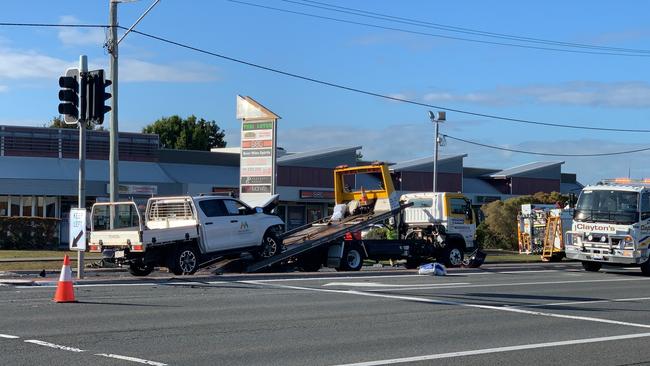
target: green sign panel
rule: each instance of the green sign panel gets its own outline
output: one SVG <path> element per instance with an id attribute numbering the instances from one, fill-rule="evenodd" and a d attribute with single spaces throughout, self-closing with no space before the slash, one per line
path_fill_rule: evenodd
<path id="1" fill-rule="evenodd" d="M 268 130 L 273 129 L 273 122 L 269 121 L 270 122 L 244 122 L 242 127 L 244 131 L 251 130 Z"/>

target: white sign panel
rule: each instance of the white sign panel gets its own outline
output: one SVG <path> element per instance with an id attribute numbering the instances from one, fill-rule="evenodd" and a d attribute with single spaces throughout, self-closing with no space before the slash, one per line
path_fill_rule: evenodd
<path id="1" fill-rule="evenodd" d="M 69 221 L 69 245 L 71 250 L 86 251 L 86 236 L 87 217 L 86 210 L 82 208 L 74 208 L 70 210 Z"/>
<path id="2" fill-rule="evenodd" d="M 277 120 L 281 118 L 251 98 L 237 96 L 237 118 L 242 119 L 241 134 L 240 177 L 240 199 L 252 206 L 260 205 L 265 202 L 275 193 L 277 130 Z"/>

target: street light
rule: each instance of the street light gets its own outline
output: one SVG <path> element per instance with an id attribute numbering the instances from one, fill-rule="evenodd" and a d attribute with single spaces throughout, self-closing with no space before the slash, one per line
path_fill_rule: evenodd
<path id="1" fill-rule="evenodd" d="M 438 147 L 440 142 L 439 131 L 439 123 L 446 121 L 446 111 L 439 111 L 436 113 L 429 111 L 429 117 L 432 122 L 435 126 L 434 139 L 433 178 L 433 193 L 437 192 L 437 175 L 438 153 Z"/>

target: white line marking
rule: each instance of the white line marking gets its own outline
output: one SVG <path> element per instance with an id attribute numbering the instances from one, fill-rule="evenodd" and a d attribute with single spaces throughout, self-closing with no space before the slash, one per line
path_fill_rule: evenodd
<path id="1" fill-rule="evenodd" d="M 17 339 L 21 337 L 5 334 L 0 334 L 0 338 L 13 339 Z"/>
<path id="2" fill-rule="evenodd" d="M 135 357 L 125 356 L 114 354 L 110 354 L 100 353 L 94 355 L 99 356 L 117 359 L 134 362 L 142 364 L 158 366 L 167 366 L 167 364 L 159 362 L 148 360 L 137 358 Z"/>
<path id="3" fill-rule="evenodd" d="M 532 349 L 594 343 L 611 341 L 624 340 L 639 338 L 650 337 L 650 333 L 640 333 L 636 334 L 631 334 L 615 336 L 592 338 L 530 344 L 510 346 L 482 349 L 435 354 L 420 356 L 400 358 L 380 360 L 364 362 L 336 365 L 339 366 L 373 366 L 425 361 L 439 359 L 478 355 L 525 350 Z"/>
<path id="4" fill-rule="evenodd" d="M 638 298 L 633 298 L 615 299 L 593 300 L 578 301 L 568 302 L 563 302 L 542 304 L 538 304 L 524 305 L 513 306 L 513 307 L 524 308 L 534 307 L 555 306 L 573 305 L 586 304 L 607 303 L 614 302 L 629 302 L 650 300 L 650 297 L 642 297 Z"/>
<path id="5" fill-rule="evenodd" d="M 382 294 L 371 292 L 366 292 L 350 290 L 339 290 L 315 288 L 274 284 L 270 284 L 269 286 L 291 289 L 320 292 L 324 292 L 344 294 L 372 297 L 412 301 L 416 302 L 437 304 L 442 305 L 451 305 L 472 308 L 476 308 L 489 310 L 504 311 L 522 314 L 576 320 L 604 323 L 617 325 L 628 326 L 643 328 L 650 328 L 649 324 L 632 323 L 606 319 L 590 317 L 556 314 L 522 309 L 511 307 L 496 306 L 472 304 L 454 301 L 440 300 L 411 296 L 405 296 Z"/>
<path id="6" fill-rule="evenodd" d="M 492 287 L 524 286 L 539 285 L 553 285 L 564 284 L 587 283 L 615 282 L 638 281 L 647 281 L 647 278 L 619 278 L 615 279 L 587 280 L 550 281 L 532 282 L 502 283 L 504 284 L 480 284 L 460 285 L 454 288 L 469 288 Z M 421 286 L 423 287 L 414 287 L 397 288 L 393 288 L 382 290 L 368 290 L 371 291 L 403 291 L 423 289 L 428 289 L 429 287 Z M 439 284 L 432 284 L 430 288 L 434 289 L 439 287 Z"/>
<path id="7" fill-rule="evenodd" d="M 51 343 L 38 340 L 26 340 L 23 342 L 35 344 L 52 348 L 68 351 L 80 353 L 81 352 L 85 352 L 85 350 L 80 349 L 72 347 L 64 346 Z"/>
<path id="8" fill-rule="evenodd" d="M 413 285 L 393 284 L 385 284 L 373 282 L 331 282 L 323 285 L 321 285 L 325 287 L 334 286 L 361 287 L 386 287 L 390 288 L 405 287 L 430 287 L 432 284 Z M 462 282 L 460 283 L 442 283 L 437 286 L 443 286 L 466 285 L 471 284 L 466 282 Z"/>
<path id="9" fill-rule="evenodd" d="M 500 271 L 496 273 L 503 274 L 518 274 L 523 272 L 524 273 L 531 273 L 550 272 L 559 272 L 559 270 L 554 270 L 551 269 L 547 270 L 536 270 L 518 271 Z"/>

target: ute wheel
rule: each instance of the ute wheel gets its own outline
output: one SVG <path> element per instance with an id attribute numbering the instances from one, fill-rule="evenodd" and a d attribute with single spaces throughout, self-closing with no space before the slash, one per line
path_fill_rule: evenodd
<path id="1" fill-rule="evenodd" d="M 344 251 L 340 266 L 337 270 L 342 271 L 359 271 L 363 266 L 363 261 L 364 257 L 362 249 L 358 245 L 353 245 L 347 247 Z"/>
<path id="2" fill-rule="evenodd" d="M 583 260 L 582 265 L 584 270 L 586 271 L 593 272 L 597 272 L 601 269 L 602 265 L 602 264 L 598 262 L 584 261 Z"/>
<path id="3" fill-rule="evenodd" d="M 650 276 L 650 260 L 649 258 L 646 262 L 642 263 L 640 267 L 641 269 L 642 274 L 645 276 Z"/>
<path id="4" fill-rule="evenodd" d="M 464 257 L 463 249 L 459 245 L 452 244 L 445 247 L 443 251 L 443 256 L 442 260 L 445 266 L 450 267 L 458 267 L 462 265 Z"/>
<path id="5" fill-rule="evenodd" d="M 253 254 L 256 259 L 263 259 L 272 257 L 281 253 L 282 247 L 281 241 L 277 237 L 273 232 L 269 230 L 264 234 L 261 245 L 259 247 Z"/>
<path id="6" fill-rule="evenodd" d="M 179 249 L 173 257 L 173 261 L 169 268 L 172 273 L 176 275 L 189 275 L 193 274 L 198 270 L 199 266 L 199 255 L 197 250 L 192 246 L 184 246 Z"/>
<path id="7" fill-rule="evenodd" d="M 140 261 L 136 262 L 134 262 L 130 263 L 129 268 L 129 273 L 134 276 L 146 276 L 150 274 L 154 269 L 154 266 L 150 264 L 145 264 Z"/>

